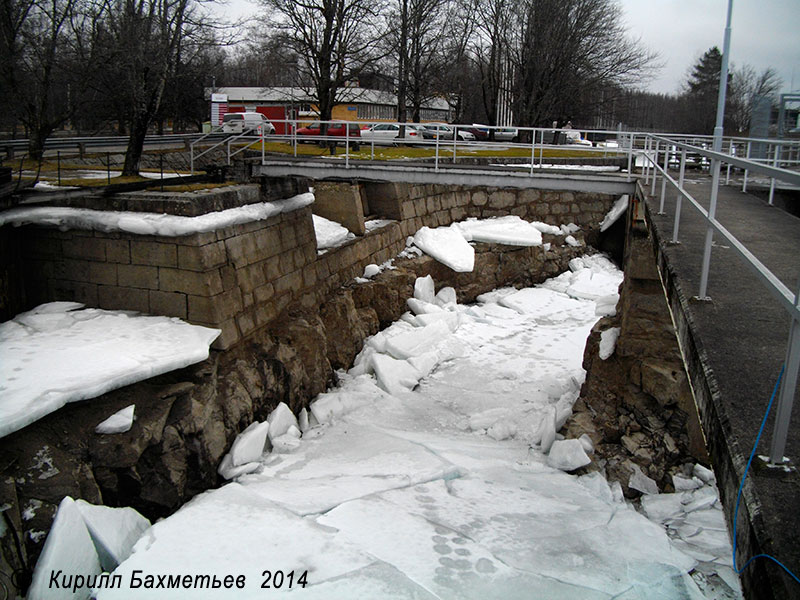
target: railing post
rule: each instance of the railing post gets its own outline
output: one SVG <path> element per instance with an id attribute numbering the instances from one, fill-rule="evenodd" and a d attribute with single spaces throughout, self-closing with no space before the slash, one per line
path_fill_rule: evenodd
<path id="1" fill-rule="evenodd" d="M 457 147 L 458 133 L 457 125 L 454 126 L 453 135 L 453 164 L 457 163 L 456 162 Z"/>
<path id="2" fill-rule="evenodd" d="M 643 150 L 642 173 L 645 179 L 645 185 L 649 184 L 649 149 L 651 142 L 651 138 L 648 136 L 646 136 Z"/>
<path id="3" fill-rule="evenodd" d="M 730 163 L 727 163 L 726 175 L 725 186 L 729 185 L 730 181 L 731 165 Z M 730 156 L 734 156 L 734 149 L 733 142 L 731 139 L 729 147 L 729 154 Z"/>
<path id="4" fill-rule="evenodd" d="M 769 198 L 768 204 L 771 206 L 773 205 L 774 197 L 774 193 L 776 180 L 773 176 L 771 179 Z M 774 150 L 773 167 L 778 168 L 778 161 L 780 150 L 780 146 L 775 143 Z"/>
<path id="5" fill-rule="evenodd" d="M 435 172 L 439 172 L 439 145 L 441 130 L 437 127 L 436 131 L 437 131 L 436 135 L 435 152 Z"/>
<path id="6" fill-rule="evenodd" d="M 783 465 L 785 449 L 793 403 L 798 381 L 798 372 L 800 368 L 800 323 L 797 312 L 800 308 L 800 285 L 795 296 L 795 310 L 790 327 L 789 339 L 784 367 L 784 371 L 781 385 L 769 458 L 770 465 Z"/>
<path id="7" fill-rule="evenodd" d="M 664 162 L 664 172 L 662 178 L 662 184 L 661 189 L 660 202 L 659 215 L 664 215 L 664 208 L 665 198 L 667 179 L 668 168 L 669 152 L 669 146 L 666 147 Z"/>
<path id="8" fill-rule="evenodd" d="M 657 171 L 656 167 L 658 162 L 658 157 L 660 149 L 660 141 L 656 141 L 654 157 L 652 163 L 652 172 L 653 174 L 651 190 L 650 196 L 655 196 L 657 177 Z"/>
<path id="9" fill-rule="evenodd" d="M 350 147 L 349 140 L 349 122 L 345 121 L 344 123 L 345 131 L 345 168 L 349 170 L 349 151 Z"/>
<path id="10" fill-rule="evenodd" d="M 743 176 L 743 182 L 742 193 L 746 193 L 747 188 L 748 170 L 749 169 L 745 169 Z M 748 140 L 746 151 L 746 159 L 750 161 L 751 152 L 751 148 L 752 142 Z"/>
<path id="11" fill-rule="evenodd" d="M 678 238 L 682 204 L 685 172 L 686 158 L 686 150 L 684 147 L 681 152 L 681 160 L 679 176 L 678 189 L 679 192 L 677 196 L 672 238 L 671 242 L 675 244 L 680 243 Z"/>
<path id="12" fill-rule="evenodd" d="M 531 157 L 531 162 L 530 171 L 529 175 L 532 177 L 534 173 L 534 169 L 535 151 L 536 145 L 535 140 L 536 134 L 536 130 L 532 128 L 531 132 L 532 136 Z"/>
<path id="13" fill-rule="evenodd" d="M 721 165 L 720 161 L 713 158 L 711 167 L 713 172 L 710 202 L 708 213 L 709 224 L 707 226 L 702 263 L 700 286 L 698 297 L 701 300 L 708 300 L 707 289 L 714 230 L 710 222 L 715 219 L 716 206 L 717 202 Z"/>
<path id="14" fill-rule="evenodd" d="M 297 136 L 297 121 L 293 119 L 291 122 L 292 132 L 292 136 L 293 154 L 296 159 L 297 156 L 297 147 L 298 143 Z"/>
<path id="15" fill-rule="evenodd" d="M 632 169 L 635 165 L 633 162 L 634 140 L 634 135 L 632 132 L 628 137 L 628 142 L 627 181 L 630 182 L 632 178 Z"/>

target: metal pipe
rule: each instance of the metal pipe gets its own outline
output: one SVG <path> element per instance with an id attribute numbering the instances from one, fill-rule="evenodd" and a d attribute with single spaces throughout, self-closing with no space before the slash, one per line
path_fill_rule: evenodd
<path id="1" fill-rule="evenodd" d="M 669 149 L 668 146 L 665 152 L 664 165 L 664 177 L 662 177 L 662 184 L 661 189 L 660 202 L 659 215 L 664 215 L 664 208 L 666 188 L 667 180 L 666 176 L 668 171 Z"/>
<path id="2" fill-rule="evenodd" d="M 772 206 L 773 204 L 776 179 L 772 176 L 771 180 L 768 205 Z M 778 168 L 778 158 L 780 150 L 780 146 L 776 144 L 774 147 L 773 168 Z"/>
<path id="3" fill-rule="evenodd" d="M 676 209 L 673 227 L 672 243 L 680 243 L 678 238 L 682 204 L 683 194 L 679 193 L 677 196 L 676 205 Z M 681 160 L 678 186 L 679 192 L 683 190 L 684 186 L 684 182 L 686 159 L 686 150 L 682 148 L 681 155 Z"/>
<path id="4" fill-rule="evenodd" d="M 716 118 L 716 125 L 714 131 L 713 149 L 718 152 L 722 149 L 723 124 L 726 96 L 729 65 L 729 61 L 733 0 L 729 0 L 728 4 L 726 25 L 724 37 L 722 60 Z"/>
<path id="5" fill-rule="evenodd" d="M 658 158 L 660 150 L 660 141 L 657 141 L 656 143 L 654 155 L 652 163 L 652 172 L 653 174 L 651 190 L 650 196 L 655 196 L 656 185 L 657 179 L 657 172 L 656 167 L 658 162 Z"/>
<path id="6" fill-rule="evenodd" d="M 742 193 L 746 193 L 747 189 L 748 169 L 745 168 L 743 176 L 743 182 Z M 751 148 L 752 142 L 748 140 L 746 151 L 746 160 L 749 160 L 751 155 Z"/>
<path id="7" fill-rule="evenodd" d="M 713 241 L 713 227 L 709 224 L 707 228 L 704 246 L 704 252 L 702 262 L 700 288 L 698 296 L 700 300 L 708 300 L 707 291 L 708 278 L 710 266 L 711 253 Z M 708 220 L 715 220 L 715 216 L 718 193 L 721 164 L 719 160 L 715 159 L 711 161 L 713 174 L 711 194 L 708 215 Z"/>
<path id="8" fill-rule="evenodd" d="M 800 321 L 795 313 L 790 326 L 789 338 L 784 366 L 784 371 L 778 403 L 769 457 L 770 465 L 781 465 L 784 461 L 784 455 L 794 398 L 798 380 L 798 372 L 800 368 Z M 795 296 L 795 308 L 800 310 L 800 285 Z"/>

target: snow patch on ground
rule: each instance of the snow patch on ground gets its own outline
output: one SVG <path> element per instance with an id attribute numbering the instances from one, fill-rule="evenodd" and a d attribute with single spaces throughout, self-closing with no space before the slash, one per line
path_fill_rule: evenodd
<path id="1" fill-rule="evenodd" d="M 221 334 L 219 330 L 189 324 L 176 318 L 145 316 L 130 312 L 83 308 L 82 304 L 65 302 L 43 304 L 0 325 L 0 438 L 18 430 L 56 410 L 66 403 L 96 397 L 108 391 L 204 360 L 208 357 L 209 345 Z"/>
<path id="2" fill-rule="evenodd" d="M 68 207 L 16 207 L 0 213 L 0 225 L 11 224 L 16 226 L 30 224 L 55 226 L 63 230 L 70 229 L 94 230 L 107 232 L 122 231 L 142 235 L 152 235 L 169 237 L 182 236 L 213 231 L 229 226 L 263 220 L 279 214 L 300 209 L 313 203 L 315 197 L 310 192 L 282 200 L 252 204 L 193 217 L 151 213 L 106 211 Z"/>

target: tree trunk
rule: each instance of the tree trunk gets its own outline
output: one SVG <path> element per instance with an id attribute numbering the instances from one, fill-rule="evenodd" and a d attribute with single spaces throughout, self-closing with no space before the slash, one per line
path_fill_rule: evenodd
<path id="1" fill-rule="evenodd" d="M 149 123 L 149 119 L 145 116 L 140 116 L 135 122 L 131 123 L 129 140 L 125 155 L 125 159 L 122 172 L 122 176 L 134 176 L 139 174 L 140 163 L 143 152 L 143 146 Z"/>

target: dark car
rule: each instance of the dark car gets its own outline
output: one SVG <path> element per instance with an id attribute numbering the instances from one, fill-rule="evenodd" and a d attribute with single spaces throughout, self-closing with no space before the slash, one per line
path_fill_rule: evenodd
<path id="1" fill-rule="evenodd" d="M 326 135 L 333 137 L 341 137 L 360 138 L 360 126 L 356 123 L 333 122 L 328 124 Z M 307 126 L 297 129 L 296 133 L 298 136 L 315 137 L 322 136 L 321 129 L 321 123 L 314 122 Z M 347 132 L 346 125 L 349 130 L 349 135 Z"/>
<path id="2" fill-rule="evenodd" d="M 488 140 L 488 131 L 474 126 L 463 126 L 463 127 L 459 125 L 459 132 L 464 131 L 472 133 L 476 141 L 483 141 Z"/>

